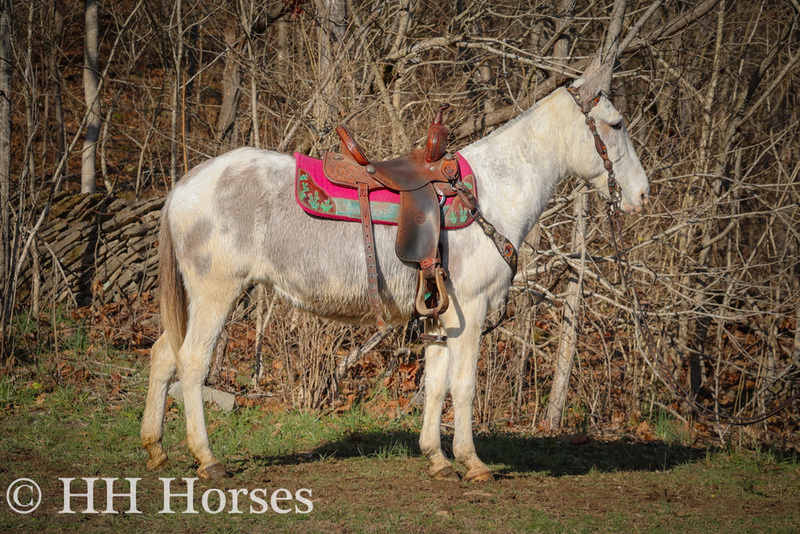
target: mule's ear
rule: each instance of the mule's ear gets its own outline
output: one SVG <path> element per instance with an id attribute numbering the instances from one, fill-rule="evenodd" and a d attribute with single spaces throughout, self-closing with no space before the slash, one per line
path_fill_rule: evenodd
<path id="1" fill-rule="evenodd" d="M 614 58 L 609 55 L 603 62 L 601 49 L 598 49 L 594 57 L 581 78 L 574 84 L 577 86 L 578 82 L 582 82 L 578 88 L 581 97 L 584 102 L 588 102 L 595 98 L 604 88 L 610 86 L 609 82 L 612 75 Z"/>

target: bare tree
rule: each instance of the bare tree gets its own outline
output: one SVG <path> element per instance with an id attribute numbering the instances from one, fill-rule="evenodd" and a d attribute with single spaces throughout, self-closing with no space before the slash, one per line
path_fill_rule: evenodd
<path id="1" fill-rule="evenodd" d="M 558 7 L 555 37 L 554 52 L 557 61 L 566 66 L 569 55 L 570 41 L 568 32 L 574 18 L 574 11 L 576 4 L 576 0 L 560 0 Z"/>
<path id="2" fill-rule="evenodd" d="M 343 0 L 314 0 L 320 21 L 319 48 L 319 69 L 318 74 L 321 85 L 320 98 L 315 115 L 319 125 L 324 124 L 326 116 L 330 120 L 334 120 L 340 107 L 337 94 L 340 78 L 341 68 L 336 65 L 337 59 L 344 51 L 344 40 L 347 27 L 347 3 Z"/>
<path id="3" fill-rule="evenodd" d="M 173 75 L 173 81 L 170 96 L 170 158 L 169 171 L 171 183 L 174 187 L 179 175 L 178 166 L 179 155 L 178 150 L 179 124 L 184 125 L 180 119 L 182 115 L 181 110 L 182 103 L 181 99 L 182 91 L 185 82 L 183 78 L 184 36 L 185 29 L 184 24 L 183 0 L 175 0 L 174 8 L 170 17 L 170 30 L 172 62 L 171 67 Z"/>
<path id="4" fill-rule="evenodd" d="M 85 37 L 83 77 L 85 102 L 90 114 L 82 151 L 81 193 L 96 193 L 96 172 L 97 144 L 99 139 L 101 126 L 101 111 L 100 107 L 98 58 L 99 52 L 99 11 L 97 0 L 85 0 Z"/>
<path id="5" fill-rule="evenodd" d="M 568 281 L 564 308 L 559 335 L 559 343 L 555 358 L 554 376 L 548 403 L 546 419 L 551 430 L 560 428 L 563 414 L 567 401 L 572 370 L 582 318 L 582 295 L 584 278 L 586 270 L 586 193 L 581 193 L 575 201 L 573 212 L 575 222 L 573 232 L 572 249 L 575 254 L 580 254 L 580 260 L 577 265 L 572 268 Z"/>
<path id="6" fill-rule="evenodd" d="M 11 169 L 11 79 L 12 74 L 11 51 L 11 25 L 13 14 L 11 0 L 3 0 L 0 4 L 0 208 L 2 215 L 0 230 L 0 287 L 4 296 L 0 301 L 0 348 L 2 352 L 0 359 L 5 364 L 6 332 L 6 319 L 8 315 L 10 303 L 8 297 L 12 272 L 11 261 L 12 254 L 11 241 L 11 190 L 12 186 Z"/>
<path id="7" fill-rule="evenodd" d="M 54 160 L 56 162 L 60 161 L 66 150 L 65 126 L 62 99 L 62 79 L 58 64 L 58 60 L 64 25 L 64 15 L 59 0 L 52 0 L 51 12 L 53 23 L 48 41 L 48 48 L 47 65 L 53 101 L 54 124 L 55 134 L 55 146 L 56 150 Z M 66 166 L 62 172 L 68 173 Z"/>
<path id="8" fill-rule="evenodd" d="M 225 63 L 222 84 L 222 103 L 216 123 L 218 139 L 219 143 L 235 142 L 233 129 L 238 109 L 241 92 L 240 54 L 242 41 L 239 39 L 238 30 L 240 26 L 231 20 L 224 30 L 225 55 Z"/>
<path id="9" fill-rule="evenodd" d="M 555 358 L 553 381 L 550 392 L 545 420 L 550 429 L 560 428 L 563 414 L 568 398 L 570 380 L 575 353 L 581 315 L 583 281 L 585 270 L 585 261 L 586 203 L 585 194 L 581 194 L 574 202 L 573 214 L 574 222 L 572 241 L 572 250 L 577 253 L 581 253 L 581 260 L 577 268 L 573 268 L 568 281 L 566 302 L 564 307 L 559 335 L 559 342 Z M 554 52 L 558 63 L 566 67 L 570 45 L 567 31 L 574 13 L 575 0 L 562 0 L 558 7 L 558 16 L 556 24 Z M 558 73 L 552 73 L 551 78 L 555 77 Z"/>
<path id="10" fill-rule="evenodd" d="M 550 428 L 559 428 L 566 403 L 578 335 L 580 330 L 583 283 L 586 267 L 586 225 L 585 221 L 586 202 L 585 195 L 581 194 L 575 202 L 574 212 L 575 224 L 572 241 L 572 248 L 575 253 L 581 255 L 581 261 L 568 280 L 567 293 L 559 338 L 559 344 L 555 362 L 555 373 L 547 410 L 547 418 Z M 609 67 L 603 72 L 607 73 L 602 85 L 603 90 L 609 91 L 611 86 L 612 72 L 610 65 L 616 60 L 620 37 L 627 4 L 627 0 L 616 0 L 613 6 L 610 24 L 603 47 L 601 56 Z M 566 0 L 562 3 L 561 11 L 565 17 L 574 6 L 574 2 Z M 563 37 L 556 44 L 557 53 L 565 54 L 566 48 Z"/>

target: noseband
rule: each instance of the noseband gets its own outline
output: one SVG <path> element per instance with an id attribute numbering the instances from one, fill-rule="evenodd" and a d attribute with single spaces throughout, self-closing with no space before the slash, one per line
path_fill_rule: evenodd
<path id="1" fill-rule="evenodd" d="M 565 88 L 572 97 L 585 117 L 586 123 L 594 137 L 595 146 L 598 153 L 603 160 L 605 169 L 608 171 L 608 178 L 609 198 L 607 201 L 607 208 L 611 213 L 616 211 L 620 208 L 621 196 L 620 191 L 615 176 L 612 163 L 608 156 L 608 151 L 606 145 L 598 133 L 595 119 L 589 115 L 591 111 L 600 101 L 601 95 L 598 95 L 587 104 L 583 102 L 578 89 L 570 85 Z"/>

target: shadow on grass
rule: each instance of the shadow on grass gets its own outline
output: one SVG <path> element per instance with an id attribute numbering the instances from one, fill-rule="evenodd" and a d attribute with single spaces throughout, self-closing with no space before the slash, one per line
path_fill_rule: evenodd
<path id="1" fill-rule="evenodd" d="M 661 441 L 641 442 L 622 436 L 612 441 L 590 441 L 578 445 L 570 443 L 569 436 L 542 437 L 492 433 L 475 437 L 476 450 L 480 458 L 492 467 L 494 473 L 500 477 L 514 473 L 539 473 L 551 476 L 582 475 L 592 472 L 664 471 L 705 458 L 721 450 L 715 447 L 696 447 L 679 444 L 671 444 Z M 277 465 L 289 465 L 312 462 L 330 458 L 374 457 L 380 458 L 421 456 L 418 444 L 418 434 L 406 431 L 394 432 L 376 432 L 354 433 L 306 452 L 273 457 L 255 457 L 250 460 Z M 447 455 L 452 458 L 452 436 L 444 435 L 443 447 Z"/>

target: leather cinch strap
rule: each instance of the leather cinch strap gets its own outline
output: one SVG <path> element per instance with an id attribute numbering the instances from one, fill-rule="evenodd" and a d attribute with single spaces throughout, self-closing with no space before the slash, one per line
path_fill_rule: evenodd
<path id="1" fill-rule="evenodd" d="M 382 316 L 380 295 L 379 293 L 377 263 L 370 204 L 369 197 L 369 184 L 363 183 L 358 183 L 358 194 L 363 234 L 368 275 L 368 292 L 371 306 L 376 316 L 377 326 L 381 333 L 385 333 L 386 329 L 386 323 Z"/>

